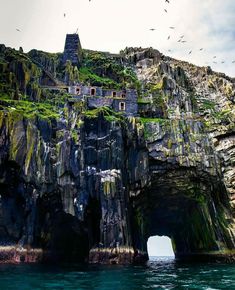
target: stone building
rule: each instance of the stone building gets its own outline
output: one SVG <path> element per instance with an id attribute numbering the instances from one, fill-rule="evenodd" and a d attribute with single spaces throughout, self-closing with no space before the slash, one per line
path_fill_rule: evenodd
<path id="1" fill-rule="evenodd" d="M 82 100 L 86 101 L 88 109 L 93 109 L 105 106 L 112 108 L 115 112 L 122 112 L 126 115 L 131 116 L 136 116 L 138 112 L 137 97 L 137 91 L 133 89 L 118 90 L 104 89 L 100 87 L 88 86 L 78 84 L 76 85 L 68 87 L 68 92 L 74 100 Z"/>
<path id="2" fill-rule="evenodd" d="M 126 115 L 137 115 L 138 110 L 137 99 L 137 91 L 133 89 L 119 90 L 110 90 L 104 89 L 100 87 L 87 86 L 80 84 L 76 84 L 78 85 L 68 86 L 67 89 L 68 93 L 72 96 L 73 100 L 85 100 L 87 105 L 88 109 L 92 109 L 100 107 L 107 106 L 118 112 L 122 112 Z M 67 34 L 66 37 L 65 46 L 63 56 L 63 60 L 64 64 L 69 60 L 73 64 L 71 65 L 81 66 L 82 58 L 82 49 L 79 37 L 77 33 L 73 34 Z"/>
<path id="3" fill-rule="evenodd" d="M 63 56 L 63 61 L 64 65 L 68 59 L 74 65 L 80 66 L 82 61 L 82 49 L 79 36 L 76 32 L 75 34 L 67 34 L 65 44 Z"/>

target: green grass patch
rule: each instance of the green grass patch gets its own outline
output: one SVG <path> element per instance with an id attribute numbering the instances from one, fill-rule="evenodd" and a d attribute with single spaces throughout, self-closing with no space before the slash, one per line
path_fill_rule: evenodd
<path id="1" fill-rule="evenodd" d="M 84 75 L 88 75 L 91 81 L 99 81 L 100 85 L 104 87 L 118 89 L 129 88 L 136 89 L 140 91 L 141 84 L 132 68 L 124 66 L 121 61 L 121 58 L 113 58 L 110 54 L 94 51 L 83 50 L 83 65 L 80 71 L 80 75 L 81 81 L 84 77 Z M 113 82 L 110 85 L 110 80 Z M 100 79 L 96 77 L 102 78 Z"/>
<path id="2" fill-rule="evenodd" d="M 142 98 L 138 98 L 137 103 L 140 104 L 150 104 L 152 103 L 148 100 Z"/>
<path id="3" fill-rule="evenodd" d="M 83 67 L 79 69 L 79 78 L 80 82 L 86 83 L 90 82 L 89 83 L 94 86 L 99 86 L 105 88 L 121 89 L 121 85 L 111 79 L 106 77 L 101 77 L 94 73 L 93 73 L 89 68 Z"/>
<path id="4" fill-rule="evenodd" d="M 91 119 L 96 118 L 101 114 L 103 115 L 106 120 L 110 122 L 115 121 L 120 122 L 124 121 L 124 116 L 120 113 L 114 111 L 108 107 L 102 107 L 100 108 L 95 109 L 91 110 L 88 110 L 84 112 L 84 116 Z"/>
<path id="5" fill-rule="evenodd" d="M 6 110 L 12 113 L 21 115 L 22 116 L 28 119 L 32 119 L 36 117 L 38 117 L 42 119 L 47 119 L 47 120 L 60 118 L 59 117 L 58 110 L 58 108 L 51 104 L 46 102 L 42 103 L 37 102 L 33 102 L 26 100 L 14 100 L 10 99 L 10 97 L 6 95 L 1 95 L 0 98 L 0 109 L 2 110 Z"/>
<path id="6" fill-rule="evenodd" d="M 202 104 L 201 102 L 202 109 L 208 110 L 206 109 L 213 110 L 214 110 L 216 105 L 216 103 L 210 100 L 203 100 Z"/>
<path id="7" fill-rule="evenodd" d="M 145 124 L 149 123 L 153 123 L 166 124 L 164 123 L 169 122 L 169 119 L 155 118 L 142 118 L 144 117 L 140 118 L 140 122 L 145 125 Z"/>

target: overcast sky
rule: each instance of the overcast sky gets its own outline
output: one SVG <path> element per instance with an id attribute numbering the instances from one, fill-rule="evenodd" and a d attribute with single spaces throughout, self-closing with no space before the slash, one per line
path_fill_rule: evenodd
<path id="1" fill-rule="evenodd" d="M 148 240 L 148 245 L 147 243 L 148 248 L 148 252 L 149 256 L 174 256 L 174 252 L 173 251 L 171 242 L 170 238 L 166 237 L 167 236 L 158 237 L 154 236 L 156 237 L 150 237 Z"/>
<path id="2" fill-rule="evenodd" d="M 235 57 L 235 0 L 170 0 L 170 5 L 163 0 L 43 0 L 0 0 L 0 43 L 17 48 L 21 45 L 26 52 L 33 48 L 53 52 L 63 52 L 66 33 L 73 33 L 78 29 L 81 41 L 83 47 L 96 50 L 118 52 L 128 46 L 154 47 L 163 53 L 179 59 L 186 60 L 198 65 L 209 65 L 215 70 L 223 72 L 235 78 L 235 64 L 231 64 Z M 187 42 L 183 44 L 176 41 L 183 35 Z M 156 242 L 150 242 L 150 249 L 156 249 Z M 164 251 L 165 240 L 159 244 Z M 155 31 L 150 31 L 149 28 L 155 28 Z M 176 29 L 169 29 L 172 25 Z"/>
<path id="3" fill-rule="evenodd" d="M 235 64 L 231 64 L 235 57 L 235 0 L 170 0 L 170 5 L 163 0 L 43 0 L 0 0 L 0 42 L 15 48 L 22 46 L 25 51 L 35 48 L 52 52 L 63 51 L 65 37 L 66 33 L 73 33 L 78 29 L 83 48 L 114 52 L 119 51 L 127 46 L 153 47 L 170 56 L 192 62 L 199 65 L 210 65 L 215 70 L 224 72 L 231 76 L 235 77 Z M 183 35 L 186 43 L 182 44 L 176 41 Z M 148 29 L 157 28 L 153 32 Z M 176 29 L 169 29 L 170 25 Z M 16 28 L 22 31 L 17 33 Z M 193 54 L 188 54 L 191 49 Z"/>

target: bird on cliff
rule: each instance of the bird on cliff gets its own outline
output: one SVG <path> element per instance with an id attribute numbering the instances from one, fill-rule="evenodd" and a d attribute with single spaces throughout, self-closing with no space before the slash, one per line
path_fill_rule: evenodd
<path id="1" fill-rule="evenodd" d="M 21 30 L 16 28 L 16 31 L 21 32 Z"/>

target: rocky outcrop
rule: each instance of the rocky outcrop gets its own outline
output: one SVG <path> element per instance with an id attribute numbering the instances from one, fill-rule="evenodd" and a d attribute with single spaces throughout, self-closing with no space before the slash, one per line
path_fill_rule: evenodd
<path id="1" fill-rule="evenodd" d="M 7 261 L 75 261 L 95 263 L 143 263 L 148 259 L 147 248 L 147 240 L 152 235 L 165 235 L 171 238 L 177 259 L 224 260 L 233 261 L 235 252 L 235 222 L 234 199 L 235 195 L 234 146 L 234 103 L 235 87 L 234 80 L 224 75 L 212 72 L 209 68 L 201 68 L 166 57 L 152 49 L 126 49 L 121 56 L 124 66 L 136 73 L 138 80 L 139 100 L 139 117 L 126 118 L 107 109 L 86 110 L 82 103 L 68 100 L 60 103 L 56 109 L 47 103 L 33 106 L 38 111 L 32 115 L 29 103 L 22 101 L 14 102 L 4 98 L 0 104 L 0 259 Z"/>
<path id="2" fill-rule="evenodd" d="M 136 132 L 130 133 L 121 124 L 107 121 L 102 116 L 92 119 L 85 118 L 81 127 L 77 128 L 76 112 L 70 111 L 73 117 L 67 125 L 58 121 L 57 126 L 36 119 L 32 120 L 25 120 L 19 115 L 1 114 L 1 183 L 0 187 L 1 197 L 1 245 L 13 245 L 21 247 L 35 247 L 44 250 L 44 259 L 52 258 L 85 261 L 88 257 L 89 250 L 100 246 L 102 250 L 120 247 L 124 253 L 128 250 L 133 252 L 129 211 L 130 207 L 127 191 L 130 185 L 129 181 L 134 184 L 146 176 L 147 167 L 139 168 L 137 172 L 133 165 L 142 160 L 146 159 L 147 155 L 143 140 L 137 136 Z M 126 170 L 130 171 L 130 181 L 126 174 Z"/>

